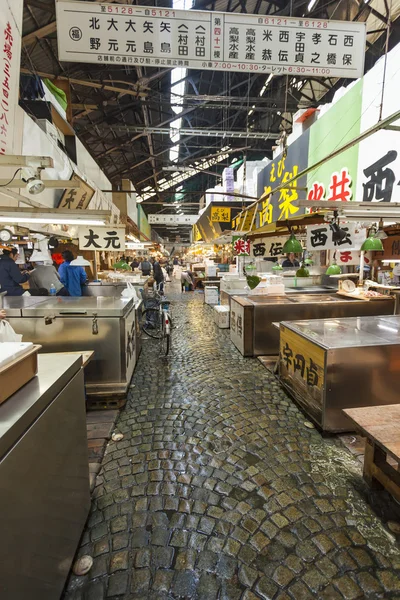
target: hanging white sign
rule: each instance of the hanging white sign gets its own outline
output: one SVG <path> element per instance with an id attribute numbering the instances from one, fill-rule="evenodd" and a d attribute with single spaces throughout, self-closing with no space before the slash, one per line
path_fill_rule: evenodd
<path id="1" fill-rule="evenodd" d="M 250 255 L 255 258 L 280 257 L 284 255 L 283 246 L 287 238 L 280 236 L 282 237 L 267 237 L 253 240 L 251 244 L 251 248 Z"/>
<path id="2" fill-rule="evenodd" d="M 352 223 L 345 224 L 340 224 L 340 228 L 346 232 L 346 236 L 339 242 L 334 242 L 332 238 L 333 232 L 328 224 L 307 226 L 307 238 L 306 247 L 308 251 L 323 250 L 345 249 L 348 250 L 350 249 L 355 250 L 360 249 L 366 238 L 366 230 L 358 227 Z"/>
<path id="3" fill-rule="evenodd" d="M 148 214 L 148 220 L 149 224 L 153 225 L 157 224 L 164 225 L 194 225 L 198 221 L 199 217 L 198 215 L 181 215 L 177 214 L 173 215 L 164 214 L 160 213 L 161 214 Z"/>
<path id="4" fill-rule="evenodd" d="M 289 73 L 294 75 L 357 78 L 363 76 L 366 33 L 366 24 L 362 22 L 330 21 L 324 20 L 206 11 L 180 10 L 157 7 L 135 6 L 64 0 L 57 0 L 57 21 L 63 26 L 58 28 L 58 45 L 59 59 L 66 62 L 113 63 L 174 67 L 179 66 L 198 69 L 284 74 Z"/>
<path id="5" fill-rule="evenodd" d="M 335 252 L 330 251 L 330 260 L 332 260 L 335 253 L 335 259 L 337 264 L 341 266 L 352 266 L 360 264 L 360 251 L 352 250 L 338 250 Z M 371 260 L 372 254 L 369 252 L 364 255 L 364 261 L 365 265 L 371 265 Z"/>
<path id="6" fill-rule="evenodd" d="M 93 250 L 91 251 L 102 250 L 119 252 L 125 250 L 125 227 L 115 227 L 112 225 L 107 226 L 79 226 L 79 249 L 82 250 Z"/>

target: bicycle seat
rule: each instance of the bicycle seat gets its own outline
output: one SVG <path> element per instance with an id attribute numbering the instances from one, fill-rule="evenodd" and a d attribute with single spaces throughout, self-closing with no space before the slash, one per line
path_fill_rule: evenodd
<path id="1" fill-rule="evenodd" d="M 169 305 L 171 304 L 171 301 L 164 299 L 162 299 L 161 302 L 164 306 L 164 304 Z"/>

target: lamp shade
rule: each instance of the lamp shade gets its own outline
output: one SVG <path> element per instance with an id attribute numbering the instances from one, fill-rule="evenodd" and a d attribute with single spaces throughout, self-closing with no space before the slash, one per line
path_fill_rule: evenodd
<path id="1" fill-rule="evenodd" d="M 87 260 L 82 257 L 84 256 L 76 256 L 78 257 L 70 262 L 70 266 L 90 266 L 90 262 Z"/>
<path id="2" fill-rule="evenodd" d="M 41 250 L 37 250 L 35 249 L 32 253 L 31 257 L 30 258 L 30 262 L 43 262 L 48 261 L 52 262 L 51 257 L 49 253 L 43 252 Z"/>
<path id="3" fill-rule="evenodd" d="M 361 251 L 382 251 L 384 250 L 382 242 L 375 234 L 373 231 L 369 236 L 364 242 L 361 247 Z"/>
<path id="4" fill-rule="evenodd" d="M 284 244 L 282 249 L 284 253 L 302 253 L 303 249 L 301 243 L 298 241 L 293 233 L 291 233 L 290 237 Z"/>
<path id="5" fill-rule="evenodd" d="M 336 275 L 341 274 L 341 267 L 334 262 L 327 268 L 326 273 L 326 275 Z"/>

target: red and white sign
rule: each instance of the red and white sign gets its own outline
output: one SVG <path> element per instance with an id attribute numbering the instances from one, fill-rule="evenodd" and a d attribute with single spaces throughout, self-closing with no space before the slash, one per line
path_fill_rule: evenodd
<path id="1" fill-rule="evenodd" d="M 13 0 L 12 3 L 7 0 L 0 0 L 0 155 L 9 154 L 13 154 L 13 143 L 15 127 L 15 110 L 18 103 L 18 95 L 20 71 L 21 39 L 20 33 L 22 22 L 22 18 L 23 0 Z"/>
<path id="2" fill-rule="evenodd" d="M 360 251 L 352 250 L 338 250 L 334 253 L 336 254 L 335 258 L 338 265 L 343 266 L 351 266 L 360 264 Z M 371 265 L 371 253 L 366 253 L 364 257 L 364 261 L 365 265 Z M 334 252 L 330 251 L 330 258 L 333 259 Z"/>

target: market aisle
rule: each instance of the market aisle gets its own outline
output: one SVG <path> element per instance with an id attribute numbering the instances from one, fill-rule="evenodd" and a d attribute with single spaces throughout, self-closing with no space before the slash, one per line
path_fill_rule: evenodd
<path id="1" fill-rule="evenodd" d="M 80 553 L 94 556 L 94 566 L 88 576 L 71 578 L 67 600 L 195 598 L 204 600 L 221 599 L 320 599 L 400 598 L 400 549 L 363 498 L 366 490 L 360 477 L 360 465 L 336 438 L 322 439 L 318 432 L 304 427 L 305 417 L 279 387 L 274 378 L 254 359 L 243 359 L 229 342 L 229 331 L 215 329 L 210 308 L 202 305 L 202 294 L 168 294 L 174 301 L 173 312 L 175 323 L 172 357 L 160 362 L 147 340 L 135 373 L 130 401 L 117 422 L 117 429 L 125 434 L 123 441 L 108 445 Z"/>

